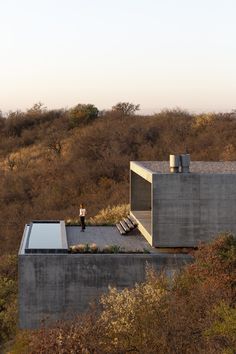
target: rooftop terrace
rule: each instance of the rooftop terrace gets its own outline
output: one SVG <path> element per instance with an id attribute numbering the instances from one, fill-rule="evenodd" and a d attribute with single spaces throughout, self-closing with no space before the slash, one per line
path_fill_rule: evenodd
<path id="1" fill-rule="evenodd" d="M 147 240 L 143 237 L 138 229 L 133 230 L 123 237 L 115 226 L 87 226 L 85 232 L 81 232 L 81 228 L 78 226 L 65 226 L 64 221 L 35 221 L 30 224 L 26 225 L 21 245 L 19 254 L 40 254 L 45 253 L 49 254 L 68 253 L 70 246 L 81 244 L 90 244 L 95 243 L 99 249 L 103 249 L 107 246 L 119 246 L 121 250 L 128 253 L 132 252 L 147 250 L 151 253 L 157 253 L 157 250 L 151 247 Z"/>
<path id="2" fill-rule="evenodd" d="M 122 237 L 121 235 L 115 226 L 87 226 L 85 232 L 80 232 L 80 227 L 76 226 L 66 226 L 67 241 L 69 247 L 76 244 L 87 244 L 95 243 L 101 250 L 107 245 L 116 245 L 121 247 L 126 251 L 130 251 L 134 252 L 137 250 L 141 250 L 141 251 L 145 248 L 151 252 L 155 252 L 155 251 L 141 234 L 138 229 L 133 230 L 128 234 Z"/>

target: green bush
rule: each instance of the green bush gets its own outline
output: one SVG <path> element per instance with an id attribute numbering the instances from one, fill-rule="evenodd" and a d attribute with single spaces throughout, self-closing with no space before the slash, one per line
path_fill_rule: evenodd
<path id="1" fill-rule="evenodd" d="M 87 124 L 91 122 L 97 118 L 98 116 L 99 111 L 98 111 L 97 107 L 91 104 L 79 104 L 77 105 L 69 111 L 69 119 L 71 127 L 74 128 L 82 124 Z"/>

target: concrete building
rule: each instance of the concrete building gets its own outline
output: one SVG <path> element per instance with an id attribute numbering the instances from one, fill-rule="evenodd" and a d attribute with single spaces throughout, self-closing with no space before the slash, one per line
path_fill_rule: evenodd
<path id="1" fill-rule="evenodd" d="M 45 319 L 48 326 L 56 320 L 72 317 L 77 313 L 85 311 L 91 302 L 98 301 L 101 294 L 107 291 L 109 286 L 114 286 L 119 289 L 127 287 L 133 287 L 135 283 L 144 281 L 147 263 L 159 271 L 164 271 L 170 276 L 181 267 L 193 259 L 188 254 L 172 253 L 177 251 L 168 249 L 171 247 L 193 247 L 198 245 L 199 241 L 209 241 L 220 232 L 228 231 L 236 233 L 236 162 L 192 162 L 189 170 L 189 157 L 185 155 L 180 158 L 175 156 L 171 160 L 171 165 L 167 162 L 130 162 L 130 195 L 131 213 L 138 223 L 138 228 L 122 237 L 115 226 L 91 226 L 87 228 L 85 233 L 81 233 L 79 226 L 65 226 L 64 221 L 37 221 L 25 226 L 24 232 L 19 252 L 19 327 L 30 329 L 40 327 Z M 102 249 L 106 245 L 115 245 L 124 249 L 127 253 L 107 254 L 69 254 L 69 247 L 81 243 L 95 243 Z M 137 250 L 145 250 L 145 253 L 137 253 Z M 181 161 L 181 173 L 179 173 L 179 165 Z M 160 248 L 168 248 L 165 252 Z"/>
<path id="2" fill-rule="evenodd" d="M 166 161 L 153 161 L 145 162 L 130 162 L 130 197 L 131 213 L 138 223 L 141 232 L 152 246 L 157 247 L 194 247 L 198 245 L 200 241 L 208 241 L 221 232 L 229 231 L 236 234 L 236 162 L 191 162 L 190 169 L 183 173 L 174 173 L 174 166 L 172 173 L 170 170 L 170 164 Z"/>
<path id="3" fill-rule="evenodd" d="M 137 230 L 131 235 L 121 236 L 116 227 L 107 226 L 101 227 L 92 226 L 86 228 L 86 232 L 81 233 L 79 226 L 65 226 L 64 221 L 55 221 L 53 222 L 33 222 L 25 228 L 19 252 L 18 271 L 19 297 L 19 326 L 23 329 L 33 329 L 42 326 L 44 320 L 48 326 L 57 320 L 73 317 L 77 314 L 87 310 L 91 302 L 97 302 L 101 294 L 107 292 L 109 286 L 114 286 L 119 289 L 133 287 L 135 283 L 144 281 L 147 264 L 151 265 L 158 271 L 164 271 L 170 276 L 178 269 L 193 259 L 188 254 L 166 254 L 152 248 Z M 75 244 L 96 242 L 98 246 L 102 248 L 107 244 L 116 245 L 125 249 L 127 253 L 107 254 L 74 254 L 68 253 L 69 247 Z M 133 251 L 145 249 L 151 253 L 134 254 Z"/>

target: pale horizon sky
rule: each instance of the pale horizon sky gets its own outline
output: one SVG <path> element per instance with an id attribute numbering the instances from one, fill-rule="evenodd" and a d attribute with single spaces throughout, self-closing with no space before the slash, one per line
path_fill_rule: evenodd
<path id="1" fill-rule="evenodd" d="M 236 0 L 39 0 L 2 0 L 0 6 L 0 109 L 4 112 L 18 109 L 25 110 L 40 101 L 49 108 L 71 107 L 79 103 L 93 103 L 100 109 L 108 109 L 119 101 L 126 101 L 141 105 L 141 113 L 153 113 L 165 108 L 179 107 L 193 112 L 210 111 L 230 111 L 236 108 L 236 26 L 235 22 L 236 8 Z"/>

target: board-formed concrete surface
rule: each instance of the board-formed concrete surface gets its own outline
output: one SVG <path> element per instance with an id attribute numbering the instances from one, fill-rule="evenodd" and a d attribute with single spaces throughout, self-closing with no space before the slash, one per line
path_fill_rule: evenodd
<path id="1" fill-rule="evenodd" d="M 109 285 L 121 289 L 133 287 L 137 283 L 145 280 L 146 268 L 148 264 L 158 271 L 164 271 L 170 276 L 181 267 L 193 259 L 188 255 L 178 254 L 57 254 L 33 254 L 19 255 L 19 266 L 18 270 L 19 278 L 19 327 L 23 329 L 33 329 L 42 326 L 44 319 L 47 326 L 56 322 L 55 321 L 73 317 L 77 314 L 87 310 L 91 302 L 97 302 L 102 294 L 107 292 Z"/>
<path id="2" fill-rule="evenodd" d="M 139 221 L 148 232 L 151 233 L 151 226 L 152 228 L 151 221 L 151 211 L 149 210 L 147 211 L 133 211 L 132 213 L 135 218 L 135 219 L 139 220 Z"/>
<path id="3" fill-rule="evenodd" d="M 138 222 L 140 222 L 140 230 L 152 246 L 157 247 L 195 247 L 202 241 L 210 241 L 218 234 L 224 232 L 231 232 L 236 234 L 236 162 L 191 162 L 190 167 L 190 173 L 169 173 L 169 162 L 150 161 L 152 162 L 131 162 L 131 184 L 130 188 L 131 194 L 131 212 Z M 149 211 L 151 216 L 151 230 L 143 225 L 142 214 Z M 151 206 L 148 211 L 147 205 L 140 205 L 139 200 L 140 193 L 143 200 L 147 200 L 151 199 Z M 151 192 L 145 187 L 148 182 L 151 186 Z M 140 178 L 143 178 L 143 183 L 140 183 Z M 140 191 L 143 184 L 144 188 Z"/>
<path id="4" fill-rule="evenodd" d="M 147 210 L 137 211 L 131 210 L 133 211 L 129 213 L 137 220 L 138 224 L 138 228 L 147 241 L 151 246 L 152 243 L 152 236 L 151 238 L 152 232 L 152 215 L 151 210 Z M 156 249 L 152 247 L 152 251 L 154 249 Z"/>
<path id="5" fill-rule="evenodd" d="M 88 226 L 85 232 L 80 232 L 80 226 L 66 226 L 67 241 L 69 246 L 79 243 L 95 243 L 101 248 L 106 245 L 119 245 L 123 248 L 131 251 L 149 249 L 150 254 L 137 254 L 133 253 L 115 254 L 86 254 L 26 253 L 25 248 L 28 232 L 28 225 L 26 225 L 19 252 L 18 268 L 19 304 L 19 327 L 25 329 L 33 329 L 42 326 L 44 321 L 47 326 L 65 318 L 70 318 L 87 310 L 91 302 L 97 302 L 102 294 L 108 291 L 109 286 L 113 286 L 121 290 L 127 287 L 133 287 L 135 283 L 144 281 L 148 264 L 158 271 L 163 271 L 170 277 L 183 266 L 192 261 L 192 257 L 186 254 L 161 253 L 158 249 L 153 249 L 141 235 L 137 229 L 133 231 L 131 235 L 121 236 L 115 227 L 105 226 Z"/>

